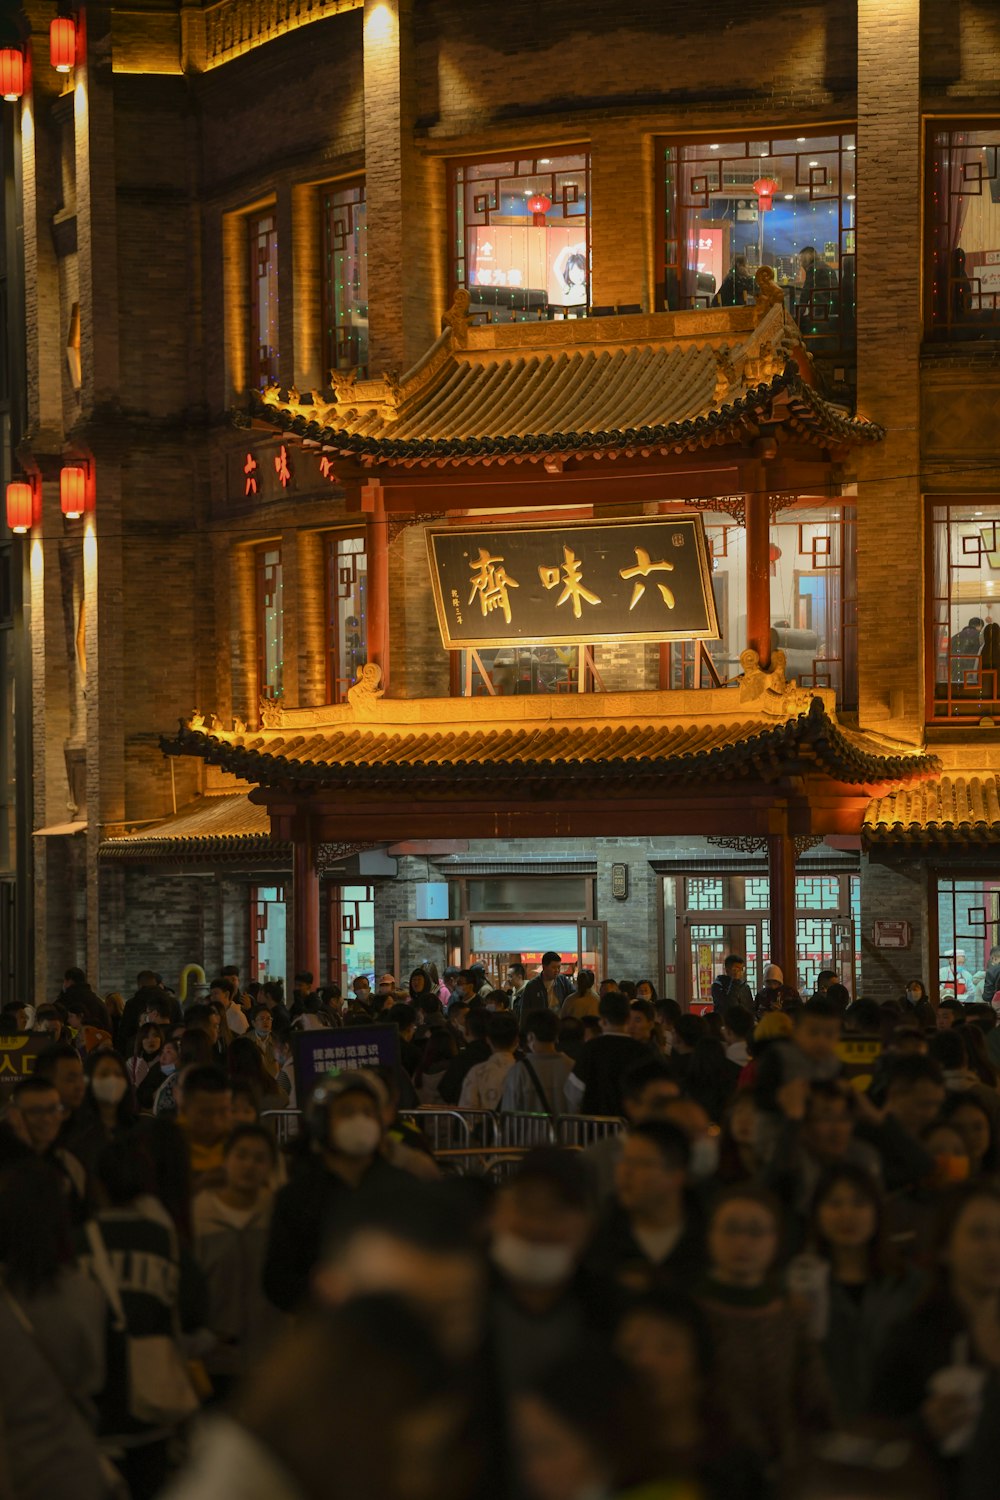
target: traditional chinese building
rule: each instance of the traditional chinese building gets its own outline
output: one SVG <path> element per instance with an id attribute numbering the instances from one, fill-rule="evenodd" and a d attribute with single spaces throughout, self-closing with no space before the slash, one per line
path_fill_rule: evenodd
<path id="1" fill-rule="evenodd" d="M 832 966 L 858 994 L 896 995 L 910 973 L 970 995 L 1000 932 L 998 838 L 1000 509 L 993 463 L 1000 330 L 999 19 L 977 0 L 869 0 L 789 8 L 582 3 L 556 13 L 514 0 L 502 21 L 474 0 L 134 1 L 78 11 L 69 71 L 56 72 L 46 5 L 32 2 L 0 42 L 24 64 L 20 96 L 4 105 L 7 479 L 28 487 L 28 529 L 2 540 L 0 786 L 7 852 L 0 883 L 4 993 L 33 980 L 40 995 L 75 961 L 105 988 L 130 986 L 139 967 L 235 961 L 257 976 L 307 967 L 323 979 L 478 954 L 496 968 L 550 948 L 697 1003 L 725 952 L 747 951 L 753 979 L 772 957 L 804 986 Z"/>

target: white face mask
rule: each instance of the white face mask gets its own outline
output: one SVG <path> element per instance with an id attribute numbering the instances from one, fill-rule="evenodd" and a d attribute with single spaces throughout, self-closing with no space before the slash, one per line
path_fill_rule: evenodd
<path id="1" fill-rule="evenodd" d="M 552 1288 L 567 1280 L 573 1272 L 574 1256 L 570 1247 L 556 1244 L 540 1244 L 528 1241 L 514 1234 L 505 1233 L 497 1236 L 493 1241 L 491 1253 L 494 1264 L 514 1283 L 537 1289 Z"/>
<path id="2" fill-rule="evenodd" d="M 378 1121 L 367 1115 L 356 1115 L 337 1122 L 332 1128 L 332 1144 L 334 1149 L 347 1156 L 360 1157 L 372 1154 L 377 1148 L 381 1139 L 381 1127 Z"/>
<path id="3" fill-rule="evenodd" d="M 118 1076 L 107 1076 L 91 1079 L 91 1089 L 94 1097 L 99 1103 L 113 1105 L 120 1103 L 124 1096 L 128 1087 L 124 1079 Z"/>
<path id="4" fill-rule="evenodd" d="M 691 1145 L 690 1174 L 694 1181 L 703 1181 L 713 1177 L 718 1168 L 720 1152 L 719 1139 L 713 1136 L 702 1136 L 694 1140 Z"/>

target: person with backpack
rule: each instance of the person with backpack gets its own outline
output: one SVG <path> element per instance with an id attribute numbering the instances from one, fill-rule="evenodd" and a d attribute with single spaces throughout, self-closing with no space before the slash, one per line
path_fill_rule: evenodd
<path id="1" fill-rule="evenodd" d="M 507 1074 L 500 1103 L 500 1111 L 543 1112 L 551 1117 L 563 1112 L 565 1082 L 574 1066 L 574 1060 L 558 1050 L 557 1044 L 561 1022 L 557 1014 L 550 1010 L 535 1010 L 525 1018 L 523 1028 L 528 1050 Z"/>

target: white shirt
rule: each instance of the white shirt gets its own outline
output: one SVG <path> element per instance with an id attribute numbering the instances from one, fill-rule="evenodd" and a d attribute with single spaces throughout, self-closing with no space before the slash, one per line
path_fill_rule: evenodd
<path id="1" fill-rule="evenodd" d="M 232 1036 L 243 1036 L 249 1028 L 249 1023 L 241 1007 L 234 1002 L 226 1008 L 226 1019 Z"/>
<path id="2" fill-rule="evenodd" d="M 507 1075 L 516 1062 L 513 1054 L 506 1052 L 496 1052 L 488 1059 L 470 1069 L 463 1083 L 458 1108 L 495 1110 L 499 1108 Z"/>

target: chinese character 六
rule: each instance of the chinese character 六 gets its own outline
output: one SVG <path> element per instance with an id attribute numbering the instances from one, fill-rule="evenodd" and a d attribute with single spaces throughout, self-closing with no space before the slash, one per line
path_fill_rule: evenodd
<path id="1" fill-rule="evenodd" d="M 285 445 L 282 445 L 278 454 L 274 459 L 274 466 L 279 481 L 283 488 L 288 486 L 291 476 L 287 453 Z"/>
<path id="2" fill-rule="evenodd" d="M 636 579 L 633 590 L 629 608 L 633 610 L 645 592 L 645 582 L 639 580 L 644 580 L 654 571 L 674 571 L 674 565 L 664 561 L 653 562 L 645 549 L 635 545 L 634 549 L 637 559 L 637 566 L 621 570 L 619 576 L 623 579 Z M 676 606 L 673 591 L 661 582 L 657 586 L 667 607 L 672 609 Z"/>
<path id="3" fill-rule="evenodd" d="M 476 562 L 470 563 L 472 588 L 468 601 L 471 606 L 478 595 L 483 617 L 490 611 L 500 608 L 507 624 L 511 624 L 511 610 L 508 589 L 520 587 L 515 580 L 507 575 L 502 556 L 492 557 L 487 549 L 480 548 Z"/>
<path id="4" fill-rule="evenodd" d="M 245 492 L 245 496 L 257 493 L 257 481 L 256 477 L 257 463 L 252 454 L 248 452 L 246 456 L 246 461 L 243 467 L 243 471 L 246 477 Z"/>
<path id="5" fill-rule="evenodd" d="M 541 582 L 547 590 L 557 587 L 562 581 L 563 589 L 556 603 L 557 608 L 571 599 L 574 615 L 578 620 L 582 615 L 581 600 L 593 605 L 598 605 L 602 602 L 600 597 L 586 589 L 582 582 L 582 563 L 577 559 L 573 550 L 564 545 L 563 549 L 564 559 L 562 568 L 539 566 L 538 571 Z"/>

